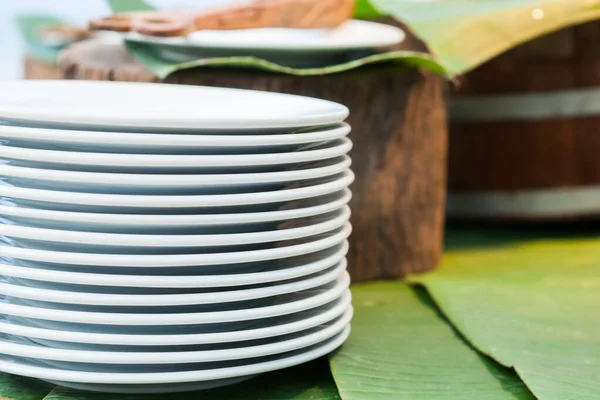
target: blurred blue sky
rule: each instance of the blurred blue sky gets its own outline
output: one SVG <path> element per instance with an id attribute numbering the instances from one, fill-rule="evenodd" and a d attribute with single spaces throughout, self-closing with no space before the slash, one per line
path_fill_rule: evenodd
<path id="1" fill-rule="evenodd" d="M 20 13 L 36 13 L 51 14 L 74 23 L 84 25 L 90 18 L 108 14 L 109 10 L 104 0 L 0 0 L 0 79 L 19 79 L 22 74 L 22 55 L 23 47 L 14 23 L 14 17 Z M 189 6 L 198 7 L 229 2 L 232 0 L 148 0 L 149 3 L 162 8 L 175 8 Z"/>

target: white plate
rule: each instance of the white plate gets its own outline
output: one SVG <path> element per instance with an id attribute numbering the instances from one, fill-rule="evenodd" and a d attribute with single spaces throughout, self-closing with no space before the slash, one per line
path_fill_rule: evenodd
<path id="1" fill-rule="evenodd" d="M 151 46 L 150 50 L 160 58 L 175 62 L 183 62 L 196 60 L 200 58 L 223 57 L 256 57 L 285 66 L 300 68 L 311 68 L 328 66 L 351 61 L 359 57 L 373 54 L 379 48 L 396 45 L 404 40 L 405 35 L 402 30 L 394 26 L 365 21 L 351 20 L 335 29 L 301 29 L 267 28 L 247 30 L 217 31 L 203 31 L 195 32 L 186 37 L 177 37 L 165 38 L 143 35 L 134 32 L 123 35 L 129 41 Z"/>
<path id="2" fill-rule="evenodd" d="M 352 171 L 348 170 L 341 174 L 304 183 L 304 185 L 298 184 L 294 188 L 264 192 L 209 195 L 123 195 L 56 191 L 5 186 L 0 186 L 0 197 L 10 198 L 16 204 L 17 199 L 37 202 L 92 206 L 92 211 L 97 211 L 96 207 L 111 207 L 158 208 L 162 209 L 181 208 L 224 207 L 282 202 L 325 195 L 347 188 L 355 180 Z M 91 211 L 86 209 L 85 212 Z"/>
<path id="3" fill-rule="evenodd" d="M 51 288 L 47 289 L 0 282 L 0 293 L 10 297 L 55 303 L 118 306 L 135 306 L 144 307 L 230 303 L 234 302 L 258 299 L 292 293 L 306 290 L 321 286 L 333 281 L 346 269 L 347 264 L 346 260 L 342 260 L 338 265 L 325 271 L 289 282 L 255 288 L 212 292 L 198 293 L 147 295 L 118 294 L 110 293 L 93 293 L 77 290 L 78 288 L 71 286 L 72 292 L 57 290 L 52 290 L 53 286 L 51 282 L 42 286 Z M 131 286 L 135 287 L 135 283 L 129 281 L 117 286 Z M 65 287 L 59 285 L 59 289 Z M 124 280 L 129 277 L 125 275 Z"/>
<path id="4" fill-rule="evenodd" d="M 35 366 L 15 361 L 9 358 L 0 361 L 0 371 L 13 374 L 48 380 L 61 385 L 90 390 L 135 393 L 158 393 L 204 389 L 233 383 L 231 378 L 242 377 L 249 377 L 266 372 L 286 368 L 316 359 L 329 353 L 341 346 L 350 334 L 350 327 L 347 327 L 340 335 L 309 349 L 269 359 L 252 364 L 230 366 L 222 368 L 191 371 L 151 373 L 106 373 L 71 371 L 53 368 Z"/>
<path id="5" fill-rule="evenodd" d="M 61 342 L 61 346 L 68 346 L 72 348 L 82 348 L 86 345 L 105 346 L 119 345 L 126 346 L 174 346 L 240 342 L 268 338 L 306 330 L 326 323 L 339 317 L 347 311 L 351 304 L 351 296 L 350 291 L 346 291 L 339 299 L 330 304 L 298 313 L 272 319 L 256 328 L 245 330 L 225 332 L 171 335 L 157 335 L 153 334 L 127 335 L 111 333 L 110 329 L 105 333 L 82 332 L 63 330 L 55 330 L 14 324 L 0 321 L 0 333 L 28 337 L 45 344 L 49 340 L 48 347 L 54 342 Z"/>
<path id="6" fill-rule="evenodd" d="M 0 275 L 38 282 L 94 286 L 150 288 L 183 288 L 194 289 L 242 286 L 264 284 L 295 279 L 318 273 L 332 267 L 341 262 L 345 264 L 344 258 L 348 251 L 348 243 L 346 240 L 343 244 L 327 249 L 332 251 L 314 253 L 300 259 L 310 261 L 303 263 L 281 263 L 283 268 L 258 272 L 235 274 L 211 275 L 191 275 L 179 276 L 108 274 L 22 267 L 8 264 L 0 263 Z"/>
<path id="7" fill-rule="evenodd" d="M 0 245 L 0 257 L 9 257 L 14 259 L 50 263 L 73 265 L 140 267 L 169 267 L 202 266 L 236 264 L 287 258 L 315 252 L 329 248 L 345 240 L 351 233 L 351 225 L 348 223 L 341 229 L 331 233 L 324 234 L 296 244 L 274 248 L 227 253 L 152 255 L 137 254 L 129 255 L 124 254 L 82 253 L 63 252 L 31 249 Z"/>
<path id="8" fill-rule="evenodd" d="M 274 222 L 325 214 L 347 205 L 351 198 L 351 190 L 345 190 L 324 196 L 297 201 L 292 204 L 288 204 L 286 208 L 270 212 L 230 213 L 182 214 L 121 214 L 99 213 L 84 213 L 38 209 L 3 205 L 0 201 L 0 216 L 23 225 L 45 227 L 56 229 L 72 229 L 108 231 L 155 231 L 179 228 L 211 227 L 218 226 L 225 228 L 229 226 Z"/>
<path id="9" fill-rule="evenodd" d="M 256 55 L 261 53 L 270 54 L 274 51 L 281 53 L 310 53 L 314 52 L 319 53 L 346 52 L 352 50 L 363 50 L 391 46 L 401 43 L 406 36 L 400 28 L 385 24 L 358 20 L 351 20 L 334 29 L 305 29 L 271 28 L 219 31 L 205 30 L 191 33 L 186 37 L 176 37 L 164 38 L 145 35 L 134 32 L 124 34 L 125 39 L 131 41 L 196 52 L 203 50 L 220 50 L 231 56 L 238 55 Z"/>
<path id="10" fill-rule="evenodd" d="M 38 189 L 46 189 L 115 194 L 206 194 L 245 192 L 267 190 L 274 186 L 297 181 L 321 178 L 341 173 L 350 167 L 351 161 L 347 155 L 326 160 L 304 164 L 290 170 L 273 172 L 232 174 L 139 174 L 72 171 L 15 166 L 6 164 L 0 164 L 0 174 L 6 183 L 14 186 Z"/>
<path id="11" fill-rule="evenodd" d="M 6 139 L 10 143 L 34 143 L 75 151 L 87 150 L 92 151 L 116 151 L 137 153 L 141 151 L 205 153 L 215 149 L 225 152 L 227 150 L 255 149 L 259 152 L 268 149 L 279 149 L 286 150 L 291 146 L 300 144 L 324 142 L 344 138 L 350 131 L 350 127 L 347 123 L 315 129 L 306 129 L 284 134 L 262 134 L 258 132 L 251 134 L 192 134 L 158 133 L 152 134 L 125 132 L 85 131 L 6 125 L 0 124 L 0 139 Z"/>
<path id="12" fill-rule="evenodd" d="M 60 230 L 39 228 L 5 224 L 0 223 L 0 236 L 12 238 L 55 243 L 74 244 L 81 244 L 97 246 L 134 247 L 210 247 L 240 245 L 275 242 L 302 238 L 328 232 L 343 226 L 350 218 L 350 208 L 345 206 L 339 210 L 324 215 L 286 223 L 290 228 L 286 228 L 284 224 L 278 230 L 227 234 L 181 235 L 121 234 Z"/>
<path id="13" fill-rule="evenodd" d="M 266 356 L 293 351 L 320 343 L 337 335 L 345 329 L 352 319 L 353 311 L 351 307 L 342 317 L 329 323 L 324 327 L 311 328 L 307 331 L 295 333 L 275 339 L 269 339 L 267 343 L 252 346 L 199 351 L 145 352 L 92 351 L 57 348 L 50 348 L 43 346 L 22 344 L 4 340 L 0 340 L 0 354 L 22 357 L 80 363 L 109 364 L 116 369 L 118 364 L 140 365 L 140 367 L 153 364 L 183 364 L 239 360 Z"/>
<path id="14" fill-rule="evenodd" d="M 338 123 L 343 121 L 349 113 L 347 108 L 334 102 L 284 94 L 223 88 L 148 83 L 73 81 L 66 80 L 60 81 L 27 80 L 21 81 L 5 81 L 0 83 L 0 118 L 27 123 L 39 123 L 73 127 L 120 128 L 151 130 L 179 129 L 192 130 L 196 129 L 233 130 L 295 128 Z"/>
<path id="15" fill-rule="evenodd" d="M 268 282 L 255 285 L 250 287 L 232 288 L 192 288 L 188 285 L 184 287 L 192 290 L 170 290 L 164 295 L 159 288 L 172 287 L 167 284 L 150 287 L 146 280 L 145 285 L 137 285 L 135 281 L 127 280 L 136 276 L 124 275 L 123 283 L 116 282 L 114 286 L 105 285 L 91 286 L 81 286 L 85 283 L 64 283 L 47 280 L 25 280 L 6 275 L 6 283 L 0 282 L 3 295 L 10 296 L 14 298 L 47 302 L 82 305 L 131 306 L 148 307 L 217 304 L 231 303 L 266 298 L 310 289 L 324 285 L 332 281 L 346 269 L 347 264 L 346 260 L 342 259 L 322 271 L 281 282 L 273 283 Z M 141 287 L 143 294 L 137 294 Z M 182 281 L 186 277 L 180 277 Z"/>
<path id="16" fill-rule="evenodd" d="M 347 272 L 343 272 L 336 281 L 335 285 L 331 285 L 324 291 L 310 290 L 306 292 L 285 295 L 281 296 L 280 304 L 253 308 L 203 312 L 185 313 L 150 314 L 90 312 L 54 308 L 50 309 L 0 302 L 0 313 L 13 316 L 63 322 L 84 322 L 88 324 L 103 324 L 131 326 L 161 326 L 210 324 L 257 320 L 295 313 L 326 304 L 341 296 L 350 284 L 350 278 Z M 301 299 L 294 301 L 294 296 Z"/>
<path id="17" fill-rule="evenodd" d="M 291 220 L 270 226 L 264 231 L 254 228 L 242 230 L 242 232 L 224 233 L 209 231 L 198 234 L 194 231 L 184 230 L 182 234 L 113 233 L 60 230 L 0 224 L 0 236 L 3 242 L 15 247 L 44 250 L 89 253 L 122 254 L 170 255 L 195 253 L 200 254 L 213 254 L 217 252 L 234 252 L 274 248 L 300 241 L 309 240 L 323 234 L 334 233 L 349 221 L 350 210 L 346 207 L 327 214 L 298 220 Z"/>
<path id="18" fill-rule="evenodd" d="M 207 168 L 216 169 L 220 167 L 228 168 L 233 167 L 280 165 L 323 160 L 341 156 L 346 154 L 352 149 L 352 143 L 347 137 L 319 146 L 315 149 L 309 144 L 306 150 L 292 152 L 259 154 L 195 155 L 140 154 L 104 153 L 91 153 L 15 147 L 4 145 L 0 146 L 0 157 L 13 160 L 27 161 L 34 165 L 53 164 L 75 166 L 119 167 L 148 168 L 155 170 L 159 168 Z"/>

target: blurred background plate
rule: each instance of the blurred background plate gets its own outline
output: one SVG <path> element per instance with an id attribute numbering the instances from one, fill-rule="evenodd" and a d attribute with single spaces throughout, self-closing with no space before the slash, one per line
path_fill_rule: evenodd
<path id="1" fill-rule="evenodd" d="M 376 49 L 394 46 L 402 42 L 406 34 L 398 27 L 369 21 L 351 20 L 334 29 L 297 29 L 275 28 L 222 31 L 203 31 L 193 32 L 186 37 L 173 37 L 165 38 L 145 35 L 134 32 L 124 34 L 124 38 L 131 42 L 153 46 L 155 52 L 165 59 L 178 62 L 188 61 L 200 58 L 217 57 L 253 56 L 286 66 L 301 68 L 319 67 L 348 61 L 356 57 L 357 53 L 363 55 L 374 53 Z"/>

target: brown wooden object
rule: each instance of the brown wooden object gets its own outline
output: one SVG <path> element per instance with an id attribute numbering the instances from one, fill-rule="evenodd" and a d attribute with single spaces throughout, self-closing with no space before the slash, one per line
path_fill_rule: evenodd
<path id="1" fill-rule="evenodd" d="M 25 79 L 60 79 L 61 75 L 58 70 L 57 66 L 41 62 L 32 58 L 28 56 L 25 56 L 24 61 L 24 75 L 23 75 Z"/>
<path id="2" fill-rule="evenodd" d="M 538 119 L 503 119 L 483 121 L 454 121 L 450 114 L 449 151 L 449 197 L 472 193 L 471 202 L 477 203 L 478 196 L 490 194 L 512 195 L 527 191 L 543 191 L 550 194 L 559 190 L 585 190 L 600 185 L 600 112 L 599 115 L 567 116 Z M 524 44 L 490 61 L 462 78 L 451 94 L 456 98 L 466 96 L 475 97 L 528 93 L 555 94 L 560 91 L 600 87 L 600 22 L 592 22 L 562 30 Z M 566 218 L 588 216 L 597 212 L 583 211 L 579 213 L 574 209 L 568 213 L 549 217 Z M 514 218 L 546 219 L 543 213 L 538 214 L 533 209 L 531 215 L 518 215 Z M 509 214 L 498 217 L 513 219 Z M 497 203 L 498 211 L 503 207 Z M 455 216 L 449 210 L 449 217 Z M 462 216 L 469 216 L 467 211 Z"/>
<path id="3" fill-rule="evenodd" d="M 167 11 L 163 10 L 121 13 L 105 18 L 90 20 L 90 28 L 97 30 L 132 31 L 147 35 L 160 36 L 184 36 L 192 32 L 200 30 L 215 30 L 248 29 L 271 27 L 303 28 L 327 28 L 336 27 L 351 18 L 355 7 L 355 0 L 244 0 L 221 6 L 205 8 L 198 10 Z"/>
<path id="4" fill-rule="evenodd" d="M 353 232 L 349 257 L 349 268 L 354 281 L 399 277 L 407 273 L 427 270 L 437 266 L 441 254 L 446 178 L 446 123 L 443 102 L 443 80 L 435 76 L 415 71 L 403 73 L 379 67 L 344 74 L 316 77 L 295 77 L 245 70 L 199 69 L 173 75 L 164 81 L 170 83 L 216 86 L 262 90 L 312 96 L 343 103 L 352 110 L 348 120 L 353 129 L 350 136 L 355 145 L 351 154 L 356 180 L 353 186 L 352 213 Z M 158 78 L 128 55 L 122 46 L 88 42 L 74 45 L 61 54 L 60 69 L 64 78 L 71 79 L 160 82 Z"/>

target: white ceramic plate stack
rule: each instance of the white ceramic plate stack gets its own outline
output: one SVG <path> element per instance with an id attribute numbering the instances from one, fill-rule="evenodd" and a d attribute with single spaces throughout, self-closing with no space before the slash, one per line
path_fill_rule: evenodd
<path id="1" fill-rule="evenodd" d="M 160 37 L 143 35 L 135 32 L 123 34 L 127 40 L 137 43 L 152 45 L 155 51 L 161 58 L 177 62 L 183 62 L 208 57 L 254 56 L 276 63 L 296 68 L 319 67 L 345 62 L 375 53 L 379 49 L 397 45 L 405 39 L 405 34 L 399 27 L 368 21 L 350 20 L 335 29 L 305 29 L 271 28 L 218 31 L 205 30 L 194 32 L 185 37 Z"/>
<path id="2" fill-rule="evenodd" d="M 142 393 L 186 391 L 226 385 L 323 356 L 340 346 L 348 335 L 352 311 L 345 257 L 348 248 L 351 171 L 346 107 L 331 102 L 282 94 L 172 85 L 60 81 L 0 82 L 0 219 L 0 371 L 38 378 L 71 387 L 100 391 Z"/>

